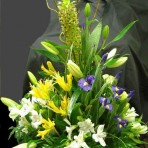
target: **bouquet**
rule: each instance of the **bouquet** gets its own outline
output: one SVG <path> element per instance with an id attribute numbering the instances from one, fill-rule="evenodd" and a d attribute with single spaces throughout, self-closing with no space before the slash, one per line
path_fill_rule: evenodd
<path id="1" fill-rule="evenodd" d="M 132 148 L 145 143 L 145 142 L 140 139 L 141 134 L 147 134 L 147 125 L 142 122 L 142 117 L 137 114 L 134 107 L 130 106 L 129 102 L 134 94 L 134 91 L 126 92 L 126 90 L 117 85 L 122 72 L 117 73 L 115 76 L 103 73 L 106 68 L 115 68 L 120 66 L 126 62 L 128 58 L 127 55 L 120 55 L 116 54 L 117 49 L 115 48 L 105 54 L 101 55 L 102 52 L 108 45 L 121 39 L 135 23 L 136 21 L 129 23 L 110 43 L 106 44 L 106 41 L 109 34 L 109 26 L 102 27 L 102 20 L 90 19 L 91 7 L 89 3 L 86 4 L 84 11 L 85 23 L 79 28 L 78 13 L 75 1 L 66 0 L 62 0 L 56 3 L 57 7 L 57 10 L 51 9 L 57 13 L 61 27 L 61 32 L 59 37 L 61 41 L 61 45 L 49 40 L 45 40 L 41 42 L 42 46 L 47 50 L 41 50 L 37 49 L 36 51 L 48 58 L 47 65 L 41 65 L 40 73 L 42 78 L 38 80 L 32 72 L 28 70 L 28 75 L 30 79 L 30 90 L 18 103 L 8 98 L 1 97 L 1 101 L 6 105 L 7 105 L 10 112 L 9 117 L 16 122 L 16 126 L 10 128 L 12 131 L 10 135 L 14 134 L 19 144 L 16 148 L 76 148 L 99 148 L 103 147 L 114 148 Z M 52 63 L 53 62 L 63 64 L 63 72 L 57 70 Z M 100 38 L 103 38 L 103 42 L 100 48 L 98 50 L 98 46 L 100 43 Z M 96 27 L 92 29 L 92 24 L 96 22 Z"/>

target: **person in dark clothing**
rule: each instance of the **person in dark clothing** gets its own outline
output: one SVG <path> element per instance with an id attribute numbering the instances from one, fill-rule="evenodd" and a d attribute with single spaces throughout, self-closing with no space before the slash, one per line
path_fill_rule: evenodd
<path id="1" fill-rule="evenodd" d="M 147 92 L 148 84 L 148 59 L 146 55 L 148 55 L 148 42 L 146 42 L 148 39 L 148 3 L 144 0 L 139 1 L 137 0 L 121 0 L 123 1 L 115 0 L 102 0 L 99 7 L 99 11 L 97 12 L 96 17 L 98 20 L 101 19 L 103 20 L 103 26 L 109 25 L 110 29 L 110 34 L 108 40 L 108 42 L 112 40 L 126 25 L 133 21 L 138 20 L 138 21 L 130 31 L 126 35 L 126 36 L 119 41 L 109 45 L 104 51 L 104 53 L 116 47 L 119 54 L 123 55 L 124 54 L 129 54 L 128 62 L 122 66 L 118 68 L 106 70 L 106 73 L 114 75 L 119 71 L 123 71 L 122 76 L 118 84 L 118 86 L 125 88 L 127 92 L 134 89 L 135 94 L 130 101 L 131 105 L 135 107 L 136 111 L 139 115 L 143 115 L 143 121 L 148 123 L 148 113 L 147 109 L 148 105 L 148 90 Z M 42 41 L 45 39 L 49 39 L 52 41 L 59 43 L 59 34 L 61 30 L 58 18 L 56 14 L 52 11 L 50 11 L 51 15 L 50 16 L 50 20 L 49 25 L 44 34 L 36 40 L 32 46 L 32 48 L 30 51 L 27 64 L 26 71 L 31 71 L 38 79 L 41 77 L 38 72 L 42 64 L 46 65 L 47 59 L 38 53 L 33 50 L 33 48 L 39 48 L 44 50 L 40 43 Z M 83 12 L 86 2 L 91 2 L 92 15 L 94 13 L 98 2 L 98 0 L 89 1 L 85 0 L 81 0 L 79 5 L 80 13 L 79 19 L 81 24 L 85 23 L 85 19 L 83 15 Z M 24 94 L 28 92 L 30 88 L 29 87 L 29 79 L 27 74 L 24 81 Z M 57 70 L 62 70 L 62 66 L 58 64 L 53 63 Z M 48 2 L 51 8 L 55 7 L 52 2 L 48 0 Z"/>
<path id="2" fill-rule="evenodd" d="M 114 75 L 122 69 L 123 73 L 118 85 L 121 87 L 125 88 L 127 92 L 131 90 L 135 90 L 135 94 L 130 102 L 135 108 L 138 114 L 143 114 L 143 121 L 148 123 L 148 112 L 146 108 L 148 107 L 148 90 L 147 92 L 148 84 L 148 57 L 147 59 L 148 52 L 147 47 L 148 49 L 148 8 L 148 4 L 147 0 L 140 0 L 142 1 L 134 0 L 102 0 L 99 7 L 99 11 L 97 13 L 96 17 L 98 20 L 102 18 L 103 22 L 103 26 L 109 25 L 110 29 L 110 34 L 108 40 L 108 42 L 112 40 L 126 25 L 135 20 L 139 20 L 134 26 L 127 34 L 126 36 L 119 41 L 109 45 L 103 52 L 106 52 L 116 47 L 118 51 L 118 53 L 123 54 L 129 54 L 129 58 L 127 62 L 122 66 L 118 68 L 114 69 L 109 69 L 105 72 Z M 59 34 L 61 30 L 57 15 L 52 11 L 50 10 L 49 24 L 46 30 L 43 35 L 36 40 L 31 47 L 26 68 L 26 74 L 24 81 L 23 92 L 23 96 L 30 90 L 29 83 L 29 79 L 27 73 L 27 71 L 31 71 L 38 79 L 42 77 L 38 73 L 42 64 L 46 64 L 47 59 L 32 49 L 36 48 L 45 50 L 41 45 L 41 41 L 48 39 L 55 42 L 60 43 L 59 38 Z M 79 19 L 81 24 L 85 23 L 85 19 L 83 15 L 83 12 L 86 2 L 91 2 L 92 14 L 94 13 L 98 0 L 81 0 L 79 5 L 80 13 Z M 51 8 L 56 8 L 52 0 L 47 0 Z M 62 66 L 58 64 L 54 63 L 55 68 L 60 71 L 62 70 Z"/>
<path id="3" fill-rule="evenodd" d="M 148 3 L 143 0 L 139 2 L 138 0 L 131 1 L 123 0 L 122 1 L 116 0 L 102 0 L 99 7 L 99 11 L 97 13 L 96 18 L 98 19 L 102 18 L 103 22 L 103 26 L 107 24 L 110 28 L 110 33 L 109 37 L 108 42 L 112 40 L 126 25 L 135 20 L 139 20 L 134 26 L 127 34 L 126 36 L 119 41 L 109 45 L 104 51 L 105 53 L 115 47 L 117 48 L 119 54 L 129 54 L 129 58 L 126 64 L 118 68 L 114 69 L 108 69 L 107 72 L 113 75 L 122 70 L 123 74 L 119 82 L 119 86 L 125 88 L 127 91 L 134 90 L 135 94 L 131 101 L 131 103 L 136 109 L 139 114 L 143 114 L 143 120 L 148 123 L 148 113 L 146 109 L 148 105 L 148 90 L 147 92 L 148 84 L 148 64 L 147 55 L 148 53 L 146 40 L 148 39 L 148 22 L 146 21 L 148 18 Z M 27 64 L 26 71 L 31 71 L 37 78 L 41 78 L 38 72 L 40 70 L 41 64 L 46 64 L 47 59 L 38 53 L 33 50 L 33 48 L 39 48 L 44 50 L 40 43 L 42 41 L 45 39 L 49 39 L 52 41 L 59 43 L 58 37 L 61 29 L 59 23 L 57 14 L 55 12 L 51 11 L 49 26 L 48 27 L 43 35 L 44 36 L 39 37 L 32 46 L 32 48 L 30 51 Z M 80 24 L 83 24 L 84 20 L 83 12 L 85 5 L 87 1 L 81 1 L 79 5 L 80 7 L 80 17 L 79 15 Z M 24 94 L 28 92 L 30 88 L 29 87 L 29 80 L 27 74 L 24 81 Z M 93 14 L 95 10 L 98 0 L 94 0 L 91 2 L 92 14 Z M 49 0 L 49 4 L 51 8 L 55 7 L 53 2 Z M 56 69 L 61 70 L 61 65 L 55 64 Z"/>

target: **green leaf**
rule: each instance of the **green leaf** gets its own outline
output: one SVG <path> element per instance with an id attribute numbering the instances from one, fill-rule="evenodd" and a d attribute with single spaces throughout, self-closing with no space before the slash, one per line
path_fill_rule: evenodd
<path id="1" fill-rule="evenodd" d="M 35 49 L 37 48 L 33 49 L 38 52 L 49 59 L 54 62 L 60 62 L 59 57 L 50 53 L 51 52 L 41 49 Z"/>
<path id="2" fill-rule="evenodd" d="M 88 50 L 89 50 L 93 49 L 95 54 L 96 50 L 97 52 L 98 46 L 100 39 L 102 28 L 102 21 L 100 21 L 96 27 L 94 29 L 90 35 L 88 39 Z M 90 51 L 85 51 L 88 52 L 87 55 L 91 54 L 90 53 Z"/>
<path id="3" fill-rule="evenodd" d="M 119 40 L 123 37 L 125 36 L 125 35 L 129 30 L 137 21 L 138 20 L 134 21 L 129 24 L 116 36 L 111 42 L 111 43 Z"/>
<path id="4" fill-rule="evenodd" d="M 80 108 L 80 106 L 83 104 L 79 103 L 76 103 L 71 113 L 70 120 L 71 124 L 74 125 L 78 123 L 78 118 L 80 117 L 81 119 L 82 113 L 82 112 Z"/>
<path id="5" fill-rule="evenodd" d="M 69 104 L 68 111 L 68 115 L 70 116 L 76 102 L 81 93 L 81 91 L 78 87 L 77 91 L 76 89 L 72 96 Z"/>

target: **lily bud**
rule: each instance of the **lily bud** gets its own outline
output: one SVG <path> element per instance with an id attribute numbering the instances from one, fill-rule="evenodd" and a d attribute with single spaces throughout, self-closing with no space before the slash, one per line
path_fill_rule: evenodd
<path id="1" fill-rule="evenodd" d="M 23 143 L 13 147 L 11 148 L 36 148 L 37 144 L 34 142 L 32 142 L 28 147 L 28 143 Z"/>
<path id="2" fill-rule="evenodd" d="M 104 40 L 106 40 L 107 36 L 108 38 L 109 32 L 109 26 L 107 24 L 103 29 L 102 35 L 103 35 Z"/>
<path id="3" fill-rule="evenodd" d="M 49 52 L 55 55 L 58 55 L 59 53 L 59 51 L 51 44 L 47 42 L 43 41 L 42 43 L 41 41 L 42 46 L 46 48 Z"/>
<path id="4" fill-rule="evenodd" d="M 126 113 L 130 106 L 129 102 L 128 104 L 127 102 L 124 108 L 123 107 L 123 112 Z"/>
<path id="5" fill-rule="evenodd" d="M 85 17 L 89 18 L 88 17 L 90 16 L 91 12 L 91 8 L 89 3 L 87 3 L 85 7 L 84 12 Z"/>
<path id="6" fill-rule="evenodd" d="M 21 144 L 20 144 L 16 146 L 12 147 L 13 148 L 27 148 L 27 143 L 23 143 Z"/>
<path id="7" fill-rule="evenodd" d="M 104 74 L 103 77 L 104 81 L 110 85 L 113 85 L 115 78 L 113 76 L 106 74 Z"/>
<path id="8" fill-rule="evenodd" d="M 8 98 L 2 97 L 1 98 L 2 103 L 8 107 L 13 107 L 14 106 L 18 107 L 20 105 L 18 103 Z"/>
<path id="9" fill-rule="evenodd" d="M 29 78 L 32 84 L 35 85 L 37 84 L 37 80 L 35 76 L 33 75 L 34 74 L 29 71 L 27 71 Z"/>
<path id="10" fill-rule="evenodd" d="M 123 101 L 127 99 L 128 95 L 125 91 L 120 95 L 120 101 Z"/>
<path id="11" fill-rule="evenodd" d="M 106 66 L 108 68 L 114 68 L 118 67 L 122 65 L 127 61 L 128 57 L 121 57 L 117 59 L 112 59 L 107 61 L 109 62 L 105 62 L 107 63 L 103 66 Z"/>
<path id="12" fill-rule="evenodd" d="M 116 54 L 117 48 L 113 48 L 108 54 L 107 59 L 110 59 L 111 58 Z"/>
<path id="13" fill-rule="evenodd" d="M 80 71 L 80 67 L 70 60 L 69 59 L 67 64 L 69 72 L 75 77 L 78 78 L 82 78 L 83 76 L 83 74 L 81 70 Z"/>

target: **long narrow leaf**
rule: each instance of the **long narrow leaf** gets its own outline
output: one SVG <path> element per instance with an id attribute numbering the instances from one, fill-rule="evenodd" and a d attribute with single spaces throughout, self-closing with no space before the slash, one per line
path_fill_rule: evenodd
<path id="1" fill-rule="evenodd" d="M 129 30 L 137 21 L 138 20 L 134 21 L 129 24 L 116 36 L 111 42 L 111 43 L 119 40 L 123 37 L 125 36 L 125 35 Z"/>
<path id="2" fill-rule="evenodd" d="M 81 90 L 79 89 L 77 89 L 73 94 L 71 98 L 70 103 L 68 109 L 68 115 L 70 116 L 74 106 L 77 100 L 81 93 Z"/>
<path id="3" fill-rule="evenodd" d="M 42 49 L 33 49 L 38 52 L 44 56 L 48 58 L 52 61 L 55 62 L 59 62 L 59 57 L 55 55 L 54 55 L 47 51 Z"/>

